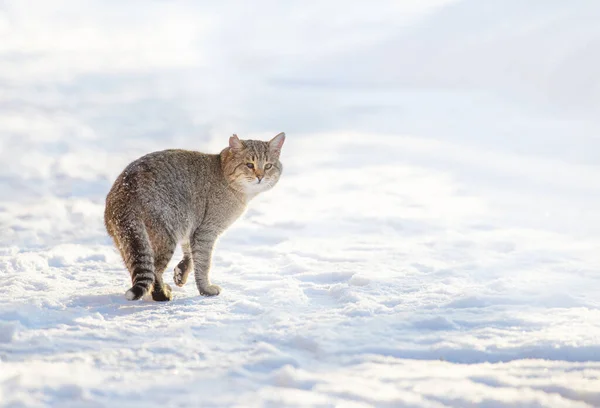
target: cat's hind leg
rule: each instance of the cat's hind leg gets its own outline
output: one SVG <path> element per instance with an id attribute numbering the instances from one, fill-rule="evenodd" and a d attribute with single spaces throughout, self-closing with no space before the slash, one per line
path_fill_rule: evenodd
<path id="1" fill-rule="evenodd" d="M 163 281 L 163 274 L 169 262 L 172 257 L 176 247 L 176 241 L 165 236 L 163 236 L 158 245 L 154 242 L 154 257 L 155 279 L 156 279 L 152 293 L 153 300 L 158 301 L 168 301 L 172 300 L 172 294 L 171 287 Z"/>
<path id="2" fill-rule="evenodd" d="M 191 251 L 191 247 L 189 242 L 185 242 L 181 245 L 184 257 L 178 264 L 174 269 L 174 273 L 173 280 L 177 286 L 182 287 L 187 281 L 188 277 L 190 273 L 193 269 L 193 263 Z"/>

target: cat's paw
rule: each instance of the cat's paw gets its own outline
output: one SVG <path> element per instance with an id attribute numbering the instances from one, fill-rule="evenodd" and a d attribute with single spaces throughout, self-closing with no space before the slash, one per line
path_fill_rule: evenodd
<path id="1" fill-rule="evenodd" d="M 198 289 L 201 296 L 215 296 L 220 294 L 221 290 L 220 286 L 214 285 L 209 285 Z"/>
<path id="2" fill-rule="evenodd" d="M 171 287 L 167 284 L 164 284 L 162 288 L 163 289 L 155 290 L 152 293 L 152 299 L 155 301 L 171 301 L 173 298 Z"/>
<path id="3" fill-rule="evenodd" d="M 182 287 L 186 283 L 191 269 L 190 266 L 190 262 L 184 259 L 178 263 L 178 264 L 174 269 L 174 274 L 173 278 L 174 282 L 178 287 Z"/>

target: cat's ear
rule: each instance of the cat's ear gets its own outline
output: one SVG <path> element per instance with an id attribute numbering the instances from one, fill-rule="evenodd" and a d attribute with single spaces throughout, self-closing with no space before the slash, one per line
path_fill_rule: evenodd
<path id="1" fill-rule="evenodd" d="M 285 133 L 281 132 L 268 142 L 270 151 L 273 153 L 278 155 L 280 152 L 282 147 L 285 140 Z"/>
<path id="2" fill-rule="evenodd" d="M 233 150 L 240 150 L 244 148 L 243 144 L 235 133 L 229 139 L 229 147 Z"/>

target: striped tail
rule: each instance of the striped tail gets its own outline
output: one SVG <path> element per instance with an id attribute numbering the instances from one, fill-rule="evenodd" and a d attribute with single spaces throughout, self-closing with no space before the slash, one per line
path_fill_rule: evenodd
<path id="1" fill-rule="evenodd" d="M 132 286 L 125 294 L 126 300 L 137 300 L 141 298 L 152 290 L 155 282 L 154 257 L 148 234 L 143 223 L 139 222 L 129 223 L 129 226 L 119 240 L 122 255 L 126 265 L 131 274 Z"/>

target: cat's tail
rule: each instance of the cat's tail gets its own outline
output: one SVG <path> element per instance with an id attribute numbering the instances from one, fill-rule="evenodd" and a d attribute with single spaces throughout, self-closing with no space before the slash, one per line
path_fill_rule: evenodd
<path id="1" fill-rule="evenodd" d="M 155 282 L 155 273 L 153 252 L 148 234 L 143 222 L 137 220 L 133 220 L 124 224 L 126 228 L 122 228 L 117 238 L 123 259 L 131 275 L 132 283 L 132 287 L 126 291 L 125 296 L 127 300 L 138 300 L 152 290 Z"/>

